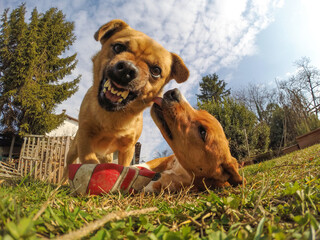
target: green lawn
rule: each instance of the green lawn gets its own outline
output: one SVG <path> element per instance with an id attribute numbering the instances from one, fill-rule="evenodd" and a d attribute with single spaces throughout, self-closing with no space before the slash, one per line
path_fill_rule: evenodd
<path id="1" fill-rule="evenodd" d="M 62 187 L 55 191 L 55 187 L 41 182 L 37 182 L 27 179 L 16 181 L 2 181 L 0 191 L 0 239 L 24 239 L 49 238 L 74 239 L 78 237 L 85 239 L 221 239 L 320 239 L 320 145 L 315 145 L 309 148 L 266 162 L 246 167 L 240 172 L 247 178 L 247 185 L 235 188 L 229 188 L 201 193 L 182 192 L 178 194 L 168 193 L 153 195 L 138 194 L 129 196 L 114 194 L 101 197 L 71 197 L 68 187 Z"/>

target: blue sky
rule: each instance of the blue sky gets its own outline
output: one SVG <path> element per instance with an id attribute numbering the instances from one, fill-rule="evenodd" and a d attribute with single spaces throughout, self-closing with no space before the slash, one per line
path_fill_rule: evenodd
<path id="1" fill-rule="evenodd" d="M 195 1 L 179 0 L 156 1 L 152 0 L 89 0 L 55 0 L 25 0 L 29 15 L 35 6 L 41 13 L 52 7 L 56 7 L 64 12 L 68 20 L 75 22 L 75 33 L 77 40 L 69 51 L 78 53 L 79 64 L 72 75 L 65 79 L 71 79 L 78 75 L 82 74 L 79 90 L 75 95 L 57 108 L 57 114 L 65 108 L 70 116 L 77 117 L 82 98 L 92 82 L 92 68 L 91 57 L 100 49 L 100 44 L 93 39 L 94 32 L 103 24 L 114 18 L 121 18 L 134 28 L 151 36 L 169 50 L 178 54 L 183 58 L 190 71 L 190 77 L 188 81 L 179 85 L 173 81 L 167 85 L 166 90 L 176 87 L 180 89 L 193 106 L 197 103 L 195 95 L 199 92 L 199 82 L 202 76 L 216 72 L 220 78 L 225 80 L 233 91 L 244 88 L 250 83 L 273 86 L 275 78 L 286 79 L 295 69 L 293 62 L 304 56 L 310 57 L 312 65 L 320 68 L 320 33 L 318 25 L 320 21 L 320 0 L 216 0 L 212 1 L 200 0 Z M 151 160 L 158 152 L 169 148 L 152 121 L 148 109 L 144 114 L 144 128 L 140 141 L 142 145 L 141 158 L 146 161 Z M 15 8 L 22 2 L 13 0 L 1 0 L 0 5 L 0 11 L 6 8 Z"/>
<path id="2" fill-rule="evenodd" d="M 218 72 L 220 76 L 232 73 L 232 77 L 228 85 L 233 89 L 237 89 L 243 87 L 243 82 L 251 82 L 257 84 L 274 84 L 274 79 L 279 78 L 286 79 L 289 75 L 295 71 L 294 62 L 303 56 L 311 57 L 311 64 L 320 68 L 320 48 L 318 44 L 320 41 L 320 34 L 317 30 L 316 24 L 320 22 L 320 14 L 319 16 L 320 5 L 320 1 L 308 1 L 292 0 L 285 1 L 283 7 L 279 8 L 274 11 L 274 21 L 257 35 L 256 39 L 257 53 L 251 56 L 244 57 L 234 71 L 230 69 L 223 69 Z"/>

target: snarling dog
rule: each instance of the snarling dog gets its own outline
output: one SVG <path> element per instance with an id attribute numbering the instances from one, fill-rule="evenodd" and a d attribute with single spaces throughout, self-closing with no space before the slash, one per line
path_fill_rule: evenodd
<path id="1" fill-rule="evenodd" d="M 179 84 L 187 80 L 189 72 L 181 58 L 177 55 L 168 51 L 158 43 L 143 33 L 133 29 L 127 24 L 120 20 L 114 20 L 102 26 L 94 35 L 95 40 L 100 42 L 102 46 L 100 51 L 93 58 L 93 84 L 86 93 L 81 105 L 79 115 L 79 128 L 67 156 L 67 166 L 73 162 L 78 156 L 81 163 L 101 163 L 108 162 L 112 153 L 118 150 L 118 163 L 124 166 L 128 166 L 133 158 L 136 143 L 141 134 L 143 118 L 143 110 L 152 104 L 152 100 L 160 94 L 165 84 L 174 78 Z"/>
<path id="2" fill-rule="evenodd" d="M 142 165 L 154 171 L 161 172 L 161 178 L 148 184 L 144 190 L 154 192 L 158 192 L 162 189 L 167 189 L 171 191 L 175 191 L 192 186 L 193 190 L 204 190 L 207 188 L 221 187 L 230 185 L 235 186 L 246 181 L 238 174 L 238 163 L 236 159 L 232 157 L 229 148 L 229 144 L 222 127 L 216 118 L 207 112 L 202 110 L 197 110 L 190 106 L 178 89 L 173 89 L 165 93 L 163 98 L 156 98 L 151 110 L 151 116 L 175 154 L 168 157 L 155 159 Z"/>

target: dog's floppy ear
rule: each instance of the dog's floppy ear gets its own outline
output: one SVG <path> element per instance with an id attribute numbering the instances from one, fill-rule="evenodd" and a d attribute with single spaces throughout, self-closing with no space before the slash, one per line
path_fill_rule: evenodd
<path id="1" fill-rule="evenodd" d="M 172 57 L 171 75 L 171 77 L 177 81 L 179 83 L 181 83 L 187 80 L 189 76 L 189 71 L 188 69 L 181 58 L 176 54 L 175 53 L 171 53 Z"/>
<path id="2" fill-rule="evenodd" d="M 94 37 L 96 41 L 100 41 L 101 43 L 102 44 L 115 33 L 120 31 L 127 27 L 129 27 L 129 25 L 123 21 L 118 19 L 116 19 L 107 23 L 100 27 L 98 31 L 94 34 Z"/>
<path id="3" fill-rule="evenodd" d="M 243 178 L 239 175 L 238 170 L 238 165 L 239 167 L 237 160 L 234 158 L 232 156 L 230 160 L 225 162 L 221 164 L 223 169 L 228 173 L 230 174 L 228 181 L 232 186 L 236 186 L 240 184 L 242 184 Z M 246 183 L 246 181 L 244 178 L 244 183 Z"/>

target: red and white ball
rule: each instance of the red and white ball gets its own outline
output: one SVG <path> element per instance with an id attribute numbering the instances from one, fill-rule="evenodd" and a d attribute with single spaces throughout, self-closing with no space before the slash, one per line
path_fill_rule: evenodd
<path id="1" fill-rule="evenodd" d="M 147 184 L 155 178 L 158 178 L 158 174 L 145 168 L 141 167 L 125 167 L 117 164 L 109 163 L 103 164 L 71 164 L 69 167 L 69 181 L 72 193 L 83 195 L 101 195 L 107 193 L 117 192 L 119 191 L 123 193 L 133 192 L 142 190 Z"/>

